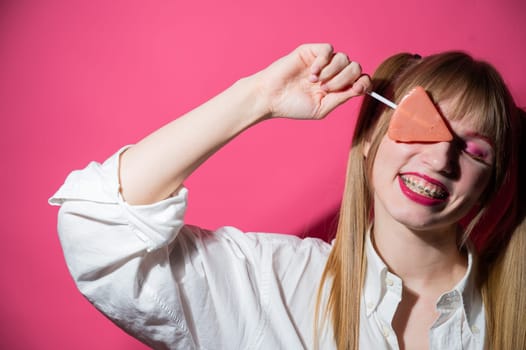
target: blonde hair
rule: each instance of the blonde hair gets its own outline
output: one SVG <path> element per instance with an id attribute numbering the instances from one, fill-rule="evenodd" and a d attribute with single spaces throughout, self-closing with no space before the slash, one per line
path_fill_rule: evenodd
<path id="1" fill-rule="evenodd" d="M 482 265 L 480 271 L 481 288 L 486 310 L 489 349 L 526 349 L 526 296 L 524 292 L 526 285 L 526 208 L 524 204 L 526 200 L 526 186 L 522 182 L 526 176 L 526 163 L 519 163 L 519 155 L 526 153 L 526 141 L 523 136 L 526 129 L 526 112 L 517 109 L 513 125 L 513 142 L 511 150 L 512 159 L 509 165 L 510 172 L 500 190 L 499 197 L 492 203 L 487 216 L 482 218 L 478 226 L 480 234 L 476 239 L 480 248 Z"/>
<path id="2" fill-rule="evenodd" d="M 479 235 L 477 229 L 487 226 L 490 216 L 485 216 L 488 206 L 502 200 L 496 195 L 504 186 L 513 193 L 517 179 L 515 168 L 509 166 L 518 162 L 516 146 L 519 133 L 511 96 L 499 75 L 491 65 L 474 59 L 462 52 L 448 52 L 422 58 L 406 53 L 394 55 L 382 63 L 372 77 L 373 90 L 397 102 L 412 88 L 419 85 L 425 88 L 436 103 L 447 100 L 453 101 L 454 109 L 449 117 L 453 119 L 468 118 L 481 133 L 494 140 L 495 154 L 495 165 L 491 180 L 480 201 L 481 205 L 465 226 L 465 240 L 469 235 L 482 248 L 481 257 L 491 263 L 483 263 L 480 271 L 487 272 L 480 274 L 480 283 L 488 315 L 487 333 L 492 349 L 526 349 L 525 323 L 525 298 L 515 292 L 519 286 L 526 287 L 525 270 L 522 255 L 526 251 L 524 234 L 511 233 L 519 220 L 516 216 L 518 203 L 506 198 L 501 216 L 490 218 L 494 222 L 502 222 L 507 225 L 493 226 L 493 232 Z M 370 98 L 365 97 L 360 111 L 349 156 L 345 185 L 334 246 L 326 264 L 319 288 L 315 318 L 315 340 L 319 330 L 320 320 L 331 319 L 337 349 L 358 349 L 361 293 L 365 276 L 366 262 L 364 249 L 366 233 L 371 223 L 373 211 L 372 184 L 368 183 L 379 144 L 387 130 L 392 111 Z M 499 244 L 500 249 L 486 253 L 486 246 L 481 242 L 504 242 L 503 237 L 510 237 L 514 244 Z M 330 289 L 324 311 L 320 314 L 323 287 L 330 282 Z M 515 270 L 514 281 L 505 281 L 502 271 Z M 515 213 L 513 219 L 505 219 L 503 214 L 509 209 Z M 522 242 L 519 249 L 514 246 L 518 238 Z M 370 145 L 365 158 L 366 141 Z M 510 300 L 517 301 L 516 305 L 510 304 Z"/>

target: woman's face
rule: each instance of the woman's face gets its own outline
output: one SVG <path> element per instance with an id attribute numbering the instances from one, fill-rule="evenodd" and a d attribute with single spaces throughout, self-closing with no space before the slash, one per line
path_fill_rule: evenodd
<path id="1" fill-rule="evenodd" d="M 491 141 L 476 132 L 470 124 L 470 118 L 448 122 L 454 136 L 453 142 L 408 143 L 393 141 L 386 134 L 380 143 L 373 166 L 373 175 L 375 220 L 393 220 L 415 231 L 447 230 L 455 228 L 459 220 L 464 217 L 477 202 L 488 185 L 492 173 L 495 156 Z M 447 117 L 448 103 L 439 104 L 443 114 Z"/>

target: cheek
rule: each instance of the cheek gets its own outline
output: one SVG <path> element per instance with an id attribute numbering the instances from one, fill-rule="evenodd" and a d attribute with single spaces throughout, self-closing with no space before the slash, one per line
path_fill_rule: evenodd
<path id="1" fill-rule="evenodd" d="M 410 158 L 415 152 L 414 145 L 405 143 L 401 143 L 394 141 L 390 139 L 385 135 L 380 144 L 376 154 L 375 163 L 375 167 L 381 168 L 386 168 L 386 171 L 389 166 L 400 166 Z"/>
<path id="2" fill-rule="evenodd" d="M 491 169 L 480 169 L 477 165 L 473 167 L 473 164 L 464 164 L 464 166 L 460 166 L 463 170 L 459 184 L 469 193 L 478 200 L 482 193 L 484 193 L 489 183 L 491 175 Z"/>
<path id="3" fill-rule="evenodd" d="M 387 142 L 384 137 L 379 146 L 375 155 L 373 166 L 373 179 L 375 180 L 380 176 L 384 175 L 388 170 L 390 166 L 390 160 L 393 159 L 391 150 Z"/>
<path id="4" fill-rule="evenodd" d="M 407 162 L 407 159 L 411 158 L 412 151 L 408 149 L 407 144 L 399 143 L 393 141 L 386 137 L 384 137 L 381 142 L 376 152 L 372 172 L 372 182 L 373 188 L 384 188 L 392 186 L 393 181 L 395 181 L 398 174 Z"/>

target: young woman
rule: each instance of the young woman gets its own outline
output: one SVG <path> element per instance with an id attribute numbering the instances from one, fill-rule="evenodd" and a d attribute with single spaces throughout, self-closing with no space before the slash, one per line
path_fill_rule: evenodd
<path id="1" fill-rule="evenodd" d="M 50 201 L 61 206 L 58 229 L 68 265 L 82 294 L 119 326 L 153 348 L 160 349 L 485 349 L 521 349 L 526 347 L 525 315 L 526 298 L 517 291 L 526 286 L 524 263 L 525 235 L 521 228 L 520 197 L 516 198 L 521 121 L 506 87 L 493 68 L 462 53 L 445 53 L 423 58 L 406 54 L 395 55 L 382 63 L 371 80 L 344 54 L 335 52 L 327 43 L 301 46 L 262 71 L 240 80 L 210 101 L 156 131 L 135 145 L 121 150 L 103 164 L 91 163 L 86 169 L 73 172 Z M 330 244 L 319 240 L 267 234 L 243 233 L 229 226 L 213 232 L 183 224 L 187 193 L 182 183 L 196 168 L 223 145 L 247 128 L 270 118 L 319 119 L 349 99 L 373 89 L 398 103 L 415 85 L 425 88 L 454 137 L 448 142 L 400 142 L 386 134 L 393 111 L 370 98 L 364 99 L 352 144 L 336 239 Z M 477 253 L 472 241 L 481 249 Z"/>

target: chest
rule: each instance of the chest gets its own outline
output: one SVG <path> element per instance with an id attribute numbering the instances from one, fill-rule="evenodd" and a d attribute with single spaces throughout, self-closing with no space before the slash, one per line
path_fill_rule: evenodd
<path id="1" fill-rule="evenodd" d="M 478 299 L 467 309 L 472 315 L 468 318 L 462 303 L 451 296 L 446 295 L 443 304 L 432 300 L 424 302 L 418 298 L 404 297 L 399 293 L 387 288 L 386 293 L 375 303 L 367 300 L 367 294 L 362 300 L 360 327 L 360 348 L 367 349 L 375 349 L 406 350 L 410 349 L 449 350 L 482 350 L 484 346 L 484 310 Z"/>
<path id="2" fill-rule="evenodd" d="M 435 303 L 431 300 L 427 300 L 411 295 L 404 298 L 399 304 L 392 321 L 392 326 L 398 341 L 399 348 L 405 350 L 417 349 L 424 350 L 429 348 L 429 340 L 430 330 L 440 314 L 435 310 Z"/>

